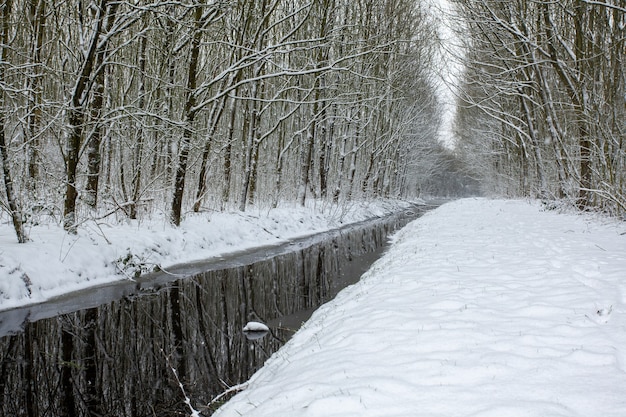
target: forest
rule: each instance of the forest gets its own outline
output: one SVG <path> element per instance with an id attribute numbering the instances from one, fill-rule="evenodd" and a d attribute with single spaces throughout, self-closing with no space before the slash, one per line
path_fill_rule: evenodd
<path id="1" fill-rule="evenodd" d="M 622 0 L 508 1 L 490 0 L 454 0 L 459 13 L 456 27 L 471 36 L 464 36 L 464 73 L 461 78 L 455 131 L 459 137 L 457 150 L 486 190 L 502 195 L 539 197 L 548 200 L 562 200 L 583 210 L 598 209 L 612 215 L 625 215 L 626 206 L 626 3 Z"/>
<path id="2" fill-rule="evenodd" d="M 599 209 L 616 216 L 626 212 L 626 10 L 623 0 L 510 1 L 494 0 L 450 0 L 448 8 L 438 9 L 437 2 L 356 0 L 186 0 L 182 1 L 106 0 L 4 0 L 0 5 L 0 161 L 2 165 L 1 219 L 12 222 L 19 242 L 28 241 L 26 225 L 51 217 L 72 234 L 85 219 L 138 219 L 163 215 L 175 226 L 191 213 L 273 207 L 286 201 L 304 205 L 308 198 L 342 204 L 356 199 L 413 198 L 422 195 L 452 195 L 483 194 L 564 201 L 582 210 Z M 462 69 L 450 86 L 456 97 L 453 136 L 445 146 L 440 140 L 442 123 L 441 71 L 453 61 Z M 441 38 L 441 22 L 456 34 L 450 40 Z"/>
<path id="3" fill-rule="evenodd" d="M 433 64 L 438 46 L 436 28 L 423 7 L 413 1 L 333 0 L 195 0 L 191 1 L 79 0 L 4 0 L 0 7 L 0 85 L 0 156 L 3 168 L 3 211 L 11 217 L 20 242 L 28 240 L 23 225 L 43 214 L 54 217 L 71 234 L 84 219 L 113 216 L 134 219 L 162 212 L 177 226 L 188 212 L 244 210 L 250 205 L 275 206 L 282 201 L 304 202 L 310 197 L 339 203 L 356 198 L 416 196 L 437 168 L 451 160 L 435 137 L 440 121 Z"/>

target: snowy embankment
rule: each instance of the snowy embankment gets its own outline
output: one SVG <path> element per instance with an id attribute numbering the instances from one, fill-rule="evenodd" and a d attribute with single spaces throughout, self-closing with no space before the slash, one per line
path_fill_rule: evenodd
<path id="1" fill-rule="evenodd" d="M 538 203 L 466 199 L 444 205 L 405 227 L 394 238 L 394 245 L 363 277 L 359 283 L 342 291 L 336 299 L 320 308 L 298 333 L 252 377 L 246 389 L 228 402 L 214 416 L 263 416 L 360 417 L 377 416 L 416 417 L 457 416 L 504 417 L 539 416 L 622 417 L 626 415 L 626 224 L 579 215 L 543 211 Z"/>
<path id="2" fill-rule="evenodd" d="M 122 279 L 131 279 L 156 267 L 166 268 L 171 265 L 204 259 L 254 247 L 282 242 L 292 238 L 317 233 L 367 219 L 388 214 L 410 206 L 407 202 L 388 200 L 341 206 L 319 203 L 301 207 L 294 204 L 275 209 L 241 212 L 218 212 L 210 214 L 188 215 L 179 228 L 172 227 L 166 219 L 150 221 L 131 221 L 121 224 L 112 224 L 105 221 L 87 221 L 81 224 L 77 235 L 69 235 L 55 222 L 28 227 L 30 242 L 18 245 L 13 231 L 7 222 L 0 226 L 0 310 L 41 302 L 62 294 Z"/>

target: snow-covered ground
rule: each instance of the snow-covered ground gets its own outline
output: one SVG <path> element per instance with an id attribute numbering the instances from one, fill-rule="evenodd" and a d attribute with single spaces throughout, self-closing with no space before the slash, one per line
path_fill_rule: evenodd
<path id="1" fill-rule="evenodd" d="M 292 238 L 313 234 L 370 218 L 387 214 L 409 206 L 407 202 L 392 200 L 353 204 L 343 206 L 313 202 L 304 208 L 294 204 L 271 209 L 242 212 L 218 212 L 210 214 L 188 215 L 179 229 L 171 226 L 166 218 L 152 221 L 130 221 L 119 224 L 106 220 L 83 221 L 76 236 L 66 234 L 58 223 L 43 220 L 42 225 L 28 227 L 30 242 L 19 245 L 8 221 L 0 225 L 0 310 L 41 302 L 62 294 L 122 279 L 131 279 L 138 273 L 150 271 L 157 265 L 165 268 L 175 264 L 204 259 L 248 248 L 282 242 Z"/>
<path id="2" fill-rule="evenodd" d="M 261 416 L 360 417 L 377 416 L 568 417 L 626 417 L 626 224 L 590 216 L 543 211 L 539 203 L 475 199 L 466 199 L 444 205 L 405 227 L 394 238 L 394 245 L 357 283 L 341 292 L 336 299 L 321 307 L 294 337 L 266 362 L 265 366 L 252 377 L 247 388 L 224 405 L 214 416 Z"/>

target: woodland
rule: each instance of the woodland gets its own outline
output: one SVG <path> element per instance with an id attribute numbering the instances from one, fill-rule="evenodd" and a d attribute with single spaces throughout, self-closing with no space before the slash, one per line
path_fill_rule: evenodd
<path id="1" fill-rule="evenodd" d="M 510 1 L 492 0 L 450 0 L 450 9 L 437 9 L 436 3 L 407 0 L 185 0 L 181 1 L 105 0 L 3 0 L 0 6 L 0 159 L 2 166 L 2 218 L 12 223 L 19 243 L 29 240 L 25 226 L 47 216 L 73 234 L 84 219 L 135 219 L 163 214 L 176 226 L 191 212 L 243 210 L 251 206 L 274 207 L 286 200 L 303 205 L 308 198 L 342 204 L 353 200 L 481 193 L 565 201 L 583 210 L 598 209 L 621 216 L 626 208 L 626 64 L 626 8 L 623 0 Z M 450 86 L 456 96 L 453 145 L 441 143 L 442 109 L 440 72 L 453 61 L 462 69 Z M 440 37 L 442 21 L 454 35 L 451 40 Z"/>
<path id="2" fill-rule="evenodd" d="M 177 226 L 186 213 L 210 210 L 244 209 L 251 204 L 273 206 L 284 200 L 303 202 L 310 197 L 338 202 L 354 199 L 417 194 L 416 162 L 420 153 L 442 153 L 435 135 L 440 120 L 431 69 L 437 37 L 422 8 L 412 1 L 284 0 L 237 1 L 211 0 L 187 1 L 81 1 L 7 0 L 1 4 L 0 96 L 0 150 L 6 199 L 2 206 L 11 216 L 20 241 L 27 240 L 23 224 L 40 213 L 55 216 L 71 234 L 84 218 L 103 218 L 113 214 L 131 219 L 163 212 Z"/>
<path id="3" fill-rule="evenodd" d="M 481 178 L 484 188 L 501 195 L 538 197 L 549 201 L 562 200 L 583 210 L 601 210 L 607 214 L 624 216 L 626 205 L 626 6 L 625 0 L 507 1 L 479 0 L 455 0 L 459 14 L 457 23 L 468 36 L 464 36 L 464 70 L 459 91 L 456 125 L 458 152 L 464 155 L 465 165 Z"/>

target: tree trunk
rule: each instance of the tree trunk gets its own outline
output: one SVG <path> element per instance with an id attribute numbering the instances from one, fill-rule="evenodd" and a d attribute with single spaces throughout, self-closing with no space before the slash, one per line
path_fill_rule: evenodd
<path id="1" fill-rule="evenodd" d="M 272 203 L 272 208 L 277 208 L 279 203 L 282 185 L 284 151 L 285 139 L 285 129 L 280 129 L 276 151 L 276 163 L 274 171 L 275 179 L 274 178 L 275 194 Z"/>
<path id="2" fill-rule="evenodd" d="M 5 134 L 4 100 L 0 98 L 0 107 L 2 107 L 0 117 L 0 162 L 3 168 L 3 180 L 5 187 L 9 211 L 11 216 L 14 229 L 19 243 L 24 243 L 28 241 L 28 237 L 24 228 L 21 210 L 17 202 L 13 187 L 13 182 L 10 170 Z M 2 75 L 0 75 L 0 80 L 2 80 Z"/>
<path id="3" fill-rule="evenodd" d="M 259 158 L 259 149 L 260 147 L 258 133 L 258 128 L 257 131 L 257 136 L 254 143 L 252 155 L 252 161 L 250 182 L 249 187 L 248 198 L 249 204 L 254 205 L 256 196 L 258 176 Z"/>
<path id="4" fill-rule="evenodd" d="M 234 139 L 234 135 L 237 105 L 236 99 L 232 96 L 229 100 L 229 118 L 228 131 L 226 137 L 226 142 L 224 146 L 223 178 L 221 205 L 221 209 L 224 210 L 230 198 L 230 194 L 232 162 L 231 160 L 232 156 L 232 144 Z"/>
<path id="5" fill-rule="evenodd" d="M 187 87 L 187 95 L 184 110 L 184 121 L 183 136 L 181 141 L 177 168 L 175 176 L 174 189 L 171 212 L 171 222 L 176 226 L 180 226 L 183 199 L 185 186 L 185 179 L 192 136 L 193 136 L 193 126 L 197 110 L 194 109 L 196 102 L 195 93 L 196 95 L 198 68 L 198 62 L 200 50 L 200 43 L 202 35 L 202 18 L 203 8 L 201 4 L 195 7 L 194 16 L 194 31 L 191 42 L 190 58 L 188 70 Z"/>
<path id="6" fill-rule="evenodd" d="M 540 85 L 538 88 L 546 116 L 546 121 L 555 156 L 555 161 L 557 165 L 557 170 L 559 182 L 557 194 L 562 199 L 566 194 L 565 185 L 568 178 L 567 171 L 565 167 L 567 160 L 564 156 L 564 147 L 562 142 L 563 132 L 559 124 L 558 117 L 554 106 L 554 102 L 552 98 L 552 94 L 542 67 L 534 60 L 535 64 L 534 66 Z"/>
<path id="7" fill-rule="evenodd" d="M 208 163 L 213 139 L 223 112 L 227 98 L 226 94 L 224 97 L 219 99 L 213 103 L 209 117 L 209 124 L 202 157 L 201 165 L 198 182 L 198 186 L 196 194 L 196 199 L 193 206 L 193 211 L 196 212 L 200 211 L 201 204 L 207 190 L 207 177 Z"/>
<path id="8" fill-rule="evenodd" d="M 93 210 L 97 209 L 98 192 L 100 172 L 101 160 L 100 147 L 102 139 L 102 124 L 100 119 L 104 102 L 104 81 L 105 76 L 104 71 L 100 71 L 95 79 L 94 92 L 93 100 L 91 106 L 91 118 L 94 124 L 93 129 L 87 141 L 86 147 L 87 159 L 87 179 L 85 191 L 84 200 L 89 207 Z M 104 58 L 99 56 L 97 66 L 101 66 L 101 59 Z"/>
<path id="9" fill-rule="evenodd" d="M 239 211 L 245 211 L 250 183 L 253 169 L 253 158 L 258 118 L 258 110 L 255 102 L 249 103 L 253 110 L 248 110 L 247 114 L 248 128 L 243 131 L 244 139 L 244 164 L 242 185 L 239 202 Z M 253 97 L 255 97 L 257 89 L 255 84 L 253 87 Z"/>
<path id="10" fill-rule="evenodd" d="M 133 164 L 135 168 L 132 184 L 132 197 L 131 204 L 129 208 L 129 215 L 130 219 L 137 219 L 137 209 L 141 193 L 142 175 L 142 161 L 144 142 L 144 130 L 141 124 L 138 129 L 136 146 L 134 152 Z M 146 93 L 146 57 L 147 37 L 143 34 L 140 39 L 139 75 L 140 79 L 139 94 L 139 101 L 138 106 L 140 110 L 145 111 L 146 103 L 145 97 Z"/>
<path id="11" fill-rule="evenodd" d="M 63 224 L 65 230 L 71 233 L 76 233 L 76 204 L 78 195 L 77 186 L 77 171 L 81 149 L 86 108 L 86 99 L 84 95 L 90 84 L 95 71 L 100 71 L 95 65 L 97 52 L 106 46 L 100 44 L 99 40 L 103 24 L 108 11 L 107 0 L 100 0 L 97 13 L 96 22 L 87 51 L 84 54 L 84 60 L 73 90 L 68 111 L 68 134 L 66 145 L 65 163 L 66 167 L 66 187 L 63 213 L 64 217 Z"/>
<path id="12" fill-rule="evenodd" d="M 317 123 L 319 104 L 318 100 L 319 96 L 319 87 L 317 79 L 313 87 L 316 89 L 315 99 L 313 103 L 313 107 L 311 113 L 311 119 L 307 128 L 305 136 L 305 140 L 301 144 L 300 178 L 297 198 L 300 206 L 304 207 L 306 197 L 306 193 L 310 183 L 310 174 L 313 161 L 312 159 L 315 142 Z"/>
<path id="13" fill-rule="evenodd" d="M 315 121 L 311 121 L 305 135 L 305 139 L 301 144 L 301 158 L 300 177 L 297 200 L 299 205 L 304 207 L 305 203 L 307 189 L 309 185 L 310 177 L 310 173 L 314 143 L 315 129 Z"/>
<path id="14" fill-rule="evenodd" d="M 13 187 L 13 182 L 9 163 L 8 150 L 5 133 L 6 127 L 6 121 L 5 96 L 4 87 L 0 92 L 0 162 L 3 168 L 3 179 L 8 205 L 8 209 L 11 216 L 15 232 L 19 243 L 25 243 L 28 239 L 24 228 L 22 216 Z M 0 83 L 5 84 L 5 64 L 7 61 L 7 52 L 9 40 L 9 31 L 11 26 L 10 19 L 10 15 L 12 4 L 12 0 L 6 0 L 4 5 L 0 5 L 1 21 L 2 26 L 1 30 L 0 57 Z"/>
<path id="15" fill-rule="evenodd" d="M 587 16 L 586 5 L 584 0 L 576 0 L 574 19 L 575 23 L 575 51 L 578 76 L 579 94 L 578 92 L 579 101 L 577 105 L 578 115 L 577 119 L 578 135 L 580 154 L 580 185 L 577 205 L 579 209 L 583 210 L 589 208 L 592 185 L 591 150 L 592 145 L 586 118 L 587 104 L 586 80 L 588 73 L 587 53 L 585 41 L 585 23 Z"/>
<path id="16" fill-rule="evenodd" d="M 520 98 L 521 106 L 523 110 L 528 128 L 528 132 L 531 142 L 535 159 L 536 172 L 539 183 L 539 194 L 541 199 L 547 198 L 547 183 L 545 177 L 545 169 L 541 150 L 537 136 L 537 132 L 534 121 L 534 113 L 530 107 L 528 98 L 525 94 L 524 90 L 520 86 Z"/>
<path id="17" fill-rule="evenodd" d="M 344 168 L 345 164 L 345 160 L 347 155 L 346 151 L 347 145 L 347 131 L 342 136 L 342 141 L 339 153 L 339 158 L 338 162 L 337 175 L 338 178 L 336 187 L 333 193 L 333 203 L 339 203 L 339 198 L 343 188 Z M 348 128 L 349 131 L 349 125 Z"/>
<path id="18" fill-rule="evenodd" d="M 254 106 L 254 115 L 255 119 L 254 124 L 254 128 L 251 134 L 252 145 L 250 163 L 250 174 L 248 184 L 248 188 L 247 199 L 250 204 L 254 204 L 256 195 L 258 176 L 259 154 L 259 148 L 261 144 L 261 136 L 260 132 L 261 116 L 262 111 L 255 101 Z M 264 98 L 264 83 L 261 83 L 260 92 L 255 93 L 260 97 Z"/>
<path id="19" fill-rule="evenodd" d="M 37 186 L 40 174 L 39 170 L 40 158 L 40 132 L 39 132 L 42 116 L 42 85 L 41 81 L 43 74 L 43 66 L 41 53 L 43 45 L 45 25 L 46 25 L 46 2 L 42 0 L 30 0 L 30 16 L 34 38 L 32 54 L 32 61 L 34 64 L 32 76 L 28 78 L 29 99 L 28 122 L 28 175 L 29 179 L 28 183 L 31 194 L 36 198 Z"/>
<path id="20" fill-rule="evenodd" d="M 547 39 L 551 64 L 563 84 L 574 107 L 576 116 L 576 127 L 580 158 L 579 191 L 576 204 L 579 209 L 584 210 L 589 202 L 589 195 L 591 184 L 591 162 L 590 157 L 591 145 L 586 117 L 586 103 L 584 82 L 586 75 L 583 61 L 585 57 L 584 36 L 584 25 L 585 5 L 582 0 L 576 0 L 576 9 L 574 14 L 575 30 L 575 54 L 577 79 L 575 80 L 566 72 L 556 50 L 553 39 L 556 39 L 554 32 L 554 26 L 550 14 L 549 3 L 543 3 L 543 14 Z"/>

